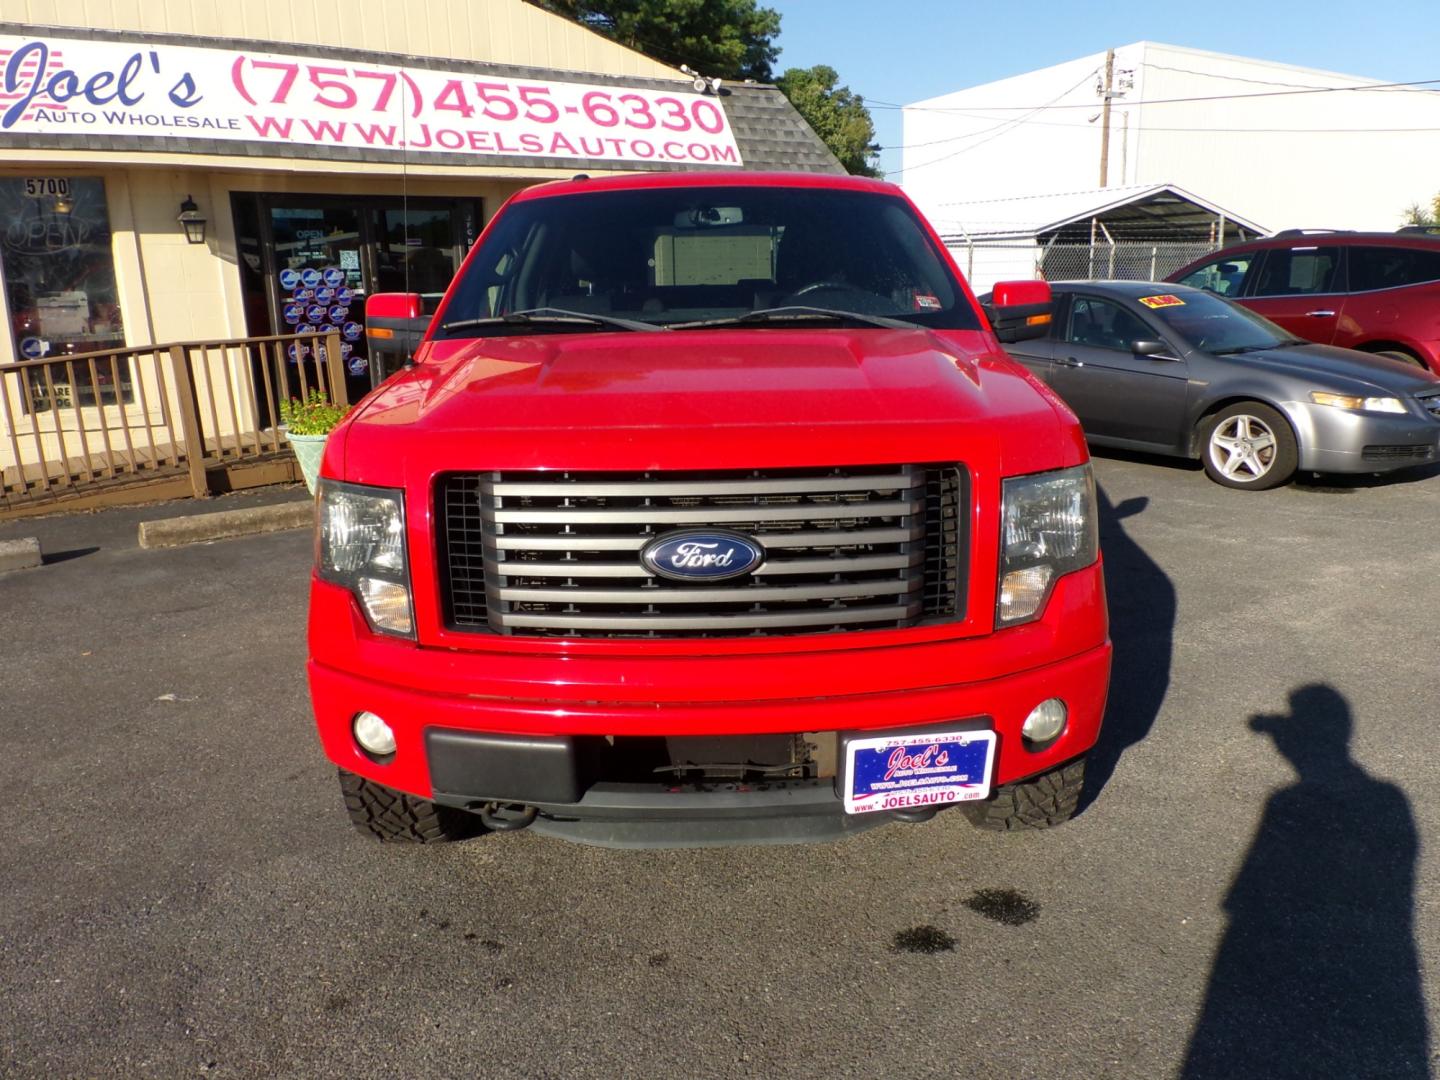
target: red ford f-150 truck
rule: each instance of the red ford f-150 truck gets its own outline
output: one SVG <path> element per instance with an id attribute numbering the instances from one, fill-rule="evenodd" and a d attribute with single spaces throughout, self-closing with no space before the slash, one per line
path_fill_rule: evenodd
<path id="1" fill-rule="evenodd" d="M 935 233 L 897 187 L 872 180 L 793 174 L 667 174 L 552 183 L 516 194 L 490 223 L 441 302 L 409 367 L 363 400 L 327 441 L 319 485 L 308 669 L 316 721 L 354 823 L 385 840 L 434 841 L 526 826 L 579 841 L 620 846 L 821 840 L 890 821 L 920 821 L 955 803 L 983 827 L 1051 826 L 1073 815 L 1106 700 L 1110 658 L 1093 480 L 1080 426 L 1061 402 L 1004 355 L 999 342 L 1045 333 L 1050 294 L 1040 281 L 999 285 L 987 320 Z M 372 331 L 419 318 L 417 295 L 372 296 L 366 311 Z"/>

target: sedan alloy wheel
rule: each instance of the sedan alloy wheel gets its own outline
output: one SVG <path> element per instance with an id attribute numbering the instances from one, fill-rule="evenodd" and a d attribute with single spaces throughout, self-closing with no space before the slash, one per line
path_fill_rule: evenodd
<path id="1" fill-rule="evenodd" d="M 1258 403 L 1241 403 L 1222 410 L 1210 425 L 1204 457 L 1205 470 L 1211 478 L 1226 486 L 1256 490 L 1274 487 L 1287 481 L 1294 472 L 1298 462 L 1296 442 L 1288 424 L 1278 412 Z"/>

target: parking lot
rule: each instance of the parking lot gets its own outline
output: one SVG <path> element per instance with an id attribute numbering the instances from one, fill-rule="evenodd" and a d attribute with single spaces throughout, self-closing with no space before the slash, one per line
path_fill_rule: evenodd
<path id="1" fill-rule="evenodd" d="M 1430 1077 L 1430 1030 L 1440 980 L 1440 821 L 1429 740 L 1440 700 L 1434 613 L 1440 605 L 1440 474 L 1296 484 L 1268 494 L 1228 492 L 1184 464 L 1108 455 L 1096 460 L 1116 656 L 1110 709 L 1083 813 L 1054 832 L 981 834 L 952 812 L 923 825 L 889 825 L 833 846 L 622 852 L 579 847 L 521 832 L 443 848 L 379 846 L 352 830 L 310 724 L 302 664 L 310 536 L 294 532 L 167 551 L 138 550 L 134 523 L 165 511 L 128 511 L 0 525 L 0 537 L 40 535 L 51 565 L 0 578 L 0 737 L 8 818 L 0 845 L 0 1075 L 631 1077 L 635 1076 Z"/>

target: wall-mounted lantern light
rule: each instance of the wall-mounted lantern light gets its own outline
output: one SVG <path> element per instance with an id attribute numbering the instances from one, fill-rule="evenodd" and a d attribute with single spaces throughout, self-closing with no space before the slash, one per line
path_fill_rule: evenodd
<path id="1" fill-rule="evenodd" d="M 205 240 L 205 232 L 207 220 L 199 211 L 198 205 L 194 202 L 192 197 L 189 196 L 182 202 L 177 220 L 181 224 L 188 242 L 192 244 L 203 244 Z"/>

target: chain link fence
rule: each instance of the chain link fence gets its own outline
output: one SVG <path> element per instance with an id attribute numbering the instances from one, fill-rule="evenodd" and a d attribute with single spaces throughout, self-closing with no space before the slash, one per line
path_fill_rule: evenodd
<path id="1" fill-rule="evenodd" d="M 977 294 L 989 291 L 997 281 L 1041 278 L 1050 281 L 1096 279 L 1159 281 L 1192 261 L 1218 249 L 1211 242 L 1152 242 L 1125 240 L 1114 242 L 1041 244 L 1033 239 L 968 242 L 947 236 L 946 245 Z"/>

